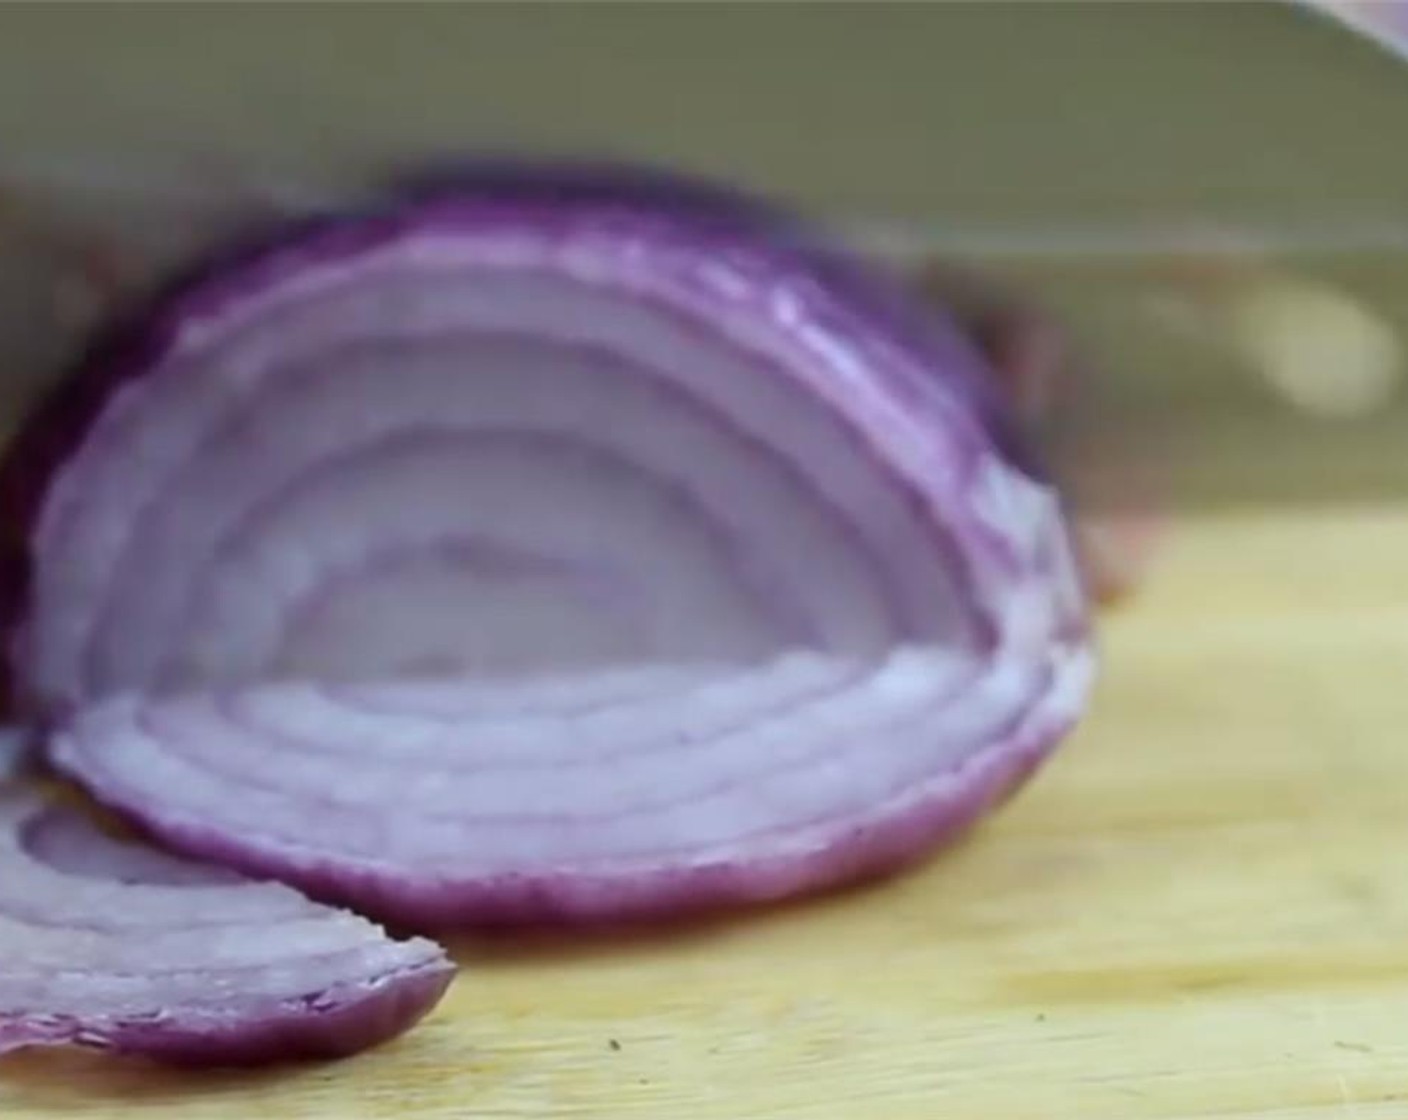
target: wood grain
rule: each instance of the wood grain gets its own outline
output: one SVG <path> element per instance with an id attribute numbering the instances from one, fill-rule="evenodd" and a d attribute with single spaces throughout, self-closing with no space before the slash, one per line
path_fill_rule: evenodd
<path id="1" fill-rule="evenodd" d="M 78 1054 L 26 1055 L 0 1063 L 0 1115 L 10 1118 L 378 1117 L 501 1120 L 533 1117 L 806 1120 L 877 1115 L 892 1120 L 1139 1120 L 1163 1118 L 1400 1120 L 1408 1114 L 1408 812 L 1408 509 L 1207 518 L 1181 525 L 1145 597 L 1107 622 L 1107 671 L 1094 715 L 1059 761 L 996 821 L 919 872 L 867 890 L 698 928 L 576 943 L 468 941 L 457 947 L 466 969 L 448 1001 L 423 1028 L 383 1051 L 340 1065 L 253 1076 L 170 1074 L 136 1063 Z"/>

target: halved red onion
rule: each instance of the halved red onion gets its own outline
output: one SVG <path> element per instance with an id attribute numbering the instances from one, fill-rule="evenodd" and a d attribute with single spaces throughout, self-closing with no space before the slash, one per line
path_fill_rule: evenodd
<path id="1" fill-rule="evenodd" d="M 49 804 L 37 793 L 12 791 L 0 797 L 0 1011 L 0 1053 L 32 1046 L 75 1045 L 139 1053 L 171 1061 L 236 1063 L 347 1055 L 384 1041 L 408 1029 L 439 1001 L 454 972 L 442 950 L 426 940 L 393 941 L 365 919 L 310 902 L 285 886 L 248 880 L 233 872 L 181 860 L 148 847 L 109 838 L 74 810 Z"/>
<path id="2" fill-rule="evenodd" d="M 167 304 L 106 377 L 119 386 L 47 489 L 35 528 L 33 585 L 17 666 L 50 711 L 81 710 L 54 747 L 62 767 L 183 849 L 281 876 L 321 894 L 419 921 L 598 916 L 789 893 L 894 863 L 972 820 L 1049 752 L 1083 708 L 1091 662 L 1083 602 L 1056 493 L 1020 459 L 984 385 L 981 359 L 957 331 L 762 229 L 624 192 L 495 192 L 435 198 L 303 236 L 204 281 Z"/>

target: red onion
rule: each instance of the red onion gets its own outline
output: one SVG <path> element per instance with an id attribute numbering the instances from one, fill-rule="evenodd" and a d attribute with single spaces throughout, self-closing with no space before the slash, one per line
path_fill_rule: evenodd
<path id="1" fill-rule="evenodd" d="M 6 950 L 0 969 L 0 1053 L 31 1046 L 76 1045 L 140 1053 L 175 1062 L 232 1063 L 346 1055 L 393 1037 L 412 1026 L 440 999 L 454 971 L 441 950 L 427 940 L 392 941 L 366 920 L 310 902 L 284 886 L 250 881 L 232 872 L 180 860 L 150 848 L 108 838 L 74 810 L 51 807 L 36 793 L 0 795 L 0 940 Z"/>
<path id="2" fill-rule="evenodd" d="M 976 819 L 1043 759 L 1081 713 L 1092 669 L 1085 611 L 1058 498 L 1013 438 L 979 355 L 950 323 L 930 320 L 882 284 L 753 220 L 633 192 L 538 187 L 461 190 L 307 233 L 217 272 L 174 296 L 87 385 L 116 385 L 42 490 L 32 539 L 33 575 L 16 665 L 29 692 L 51 713 L 77 712 L 52 750 L 61 768 L 182 850 L 286 880 L 325 897 L 418 923 L 600 917 L 777 896 L 895 865 Z"/>

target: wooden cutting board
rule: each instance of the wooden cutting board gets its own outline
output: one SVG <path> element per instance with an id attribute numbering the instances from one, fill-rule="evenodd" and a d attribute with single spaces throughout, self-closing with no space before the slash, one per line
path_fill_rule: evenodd
<path id="1" fill-rule="evenodd" d="M 1144 598 L 1107 621 L 1107 670 L 1095 713 L 1059 760 L 996 821 L 916 874 L 840 897 L 673 933 L 586 942 L 464 943 L 462 976 L 449 999 L 422 1028 L 382 1051 L 338 1065 L 256 1075 L 191 1076 L 93 1055 L 36 1053 L 0 1062 L 0 1116 L 195 1119 L 277 1117 L 520 1120 L 533 1117 L 785 1120 L 1132 1120 L 1176 1118 L 1404 1120 L 1408 1107 L 1408 509 L 1225 516 L 1182 525 Z"/>

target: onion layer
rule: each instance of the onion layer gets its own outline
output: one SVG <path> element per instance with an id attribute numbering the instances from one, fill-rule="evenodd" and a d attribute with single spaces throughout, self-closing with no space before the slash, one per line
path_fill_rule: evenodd
<path id="1" fill-rule="evenodd" d="M 53 748 L 60 766 L 183 850 L 285 878 L 322 895 L 419 922 L 598 917 L 780 895 L 893 865 L 972 821 L 1041 760 L 1081 713 L 1092 670 L 1084 606 L 1057 497 L 1019 453 L 987 394 L 981 359 L 956 330 L 763 229 L 631 193 L 499 190 L 434 198 L 302 236 L 204 280 L 168 303 L 101 379 L 120 385 L 46 490 L 33 534 L 34 580 L 17 666 L 30 691 L 50 712 L 75 713 Z"/>
<path id="2" fill-rule="evenodd" d="M 74 811 L 50 806 L 36 793 L 9 793 L 0 798 L 0 941 L 6 952 L 0 971 L 0 1053 L 31 1046 L 77 1045 L 133 1052 L 177 1062 L 234 1063 L 348 1055 L 404 1032 L 437 1003 L 454 970 L 438 947 L 424 940 L 394 942 L 366 920 L 310 902 L 284 886 L 250 881 L 232 872 L 186 862 L 144 846 L 111 840 Z"/>

